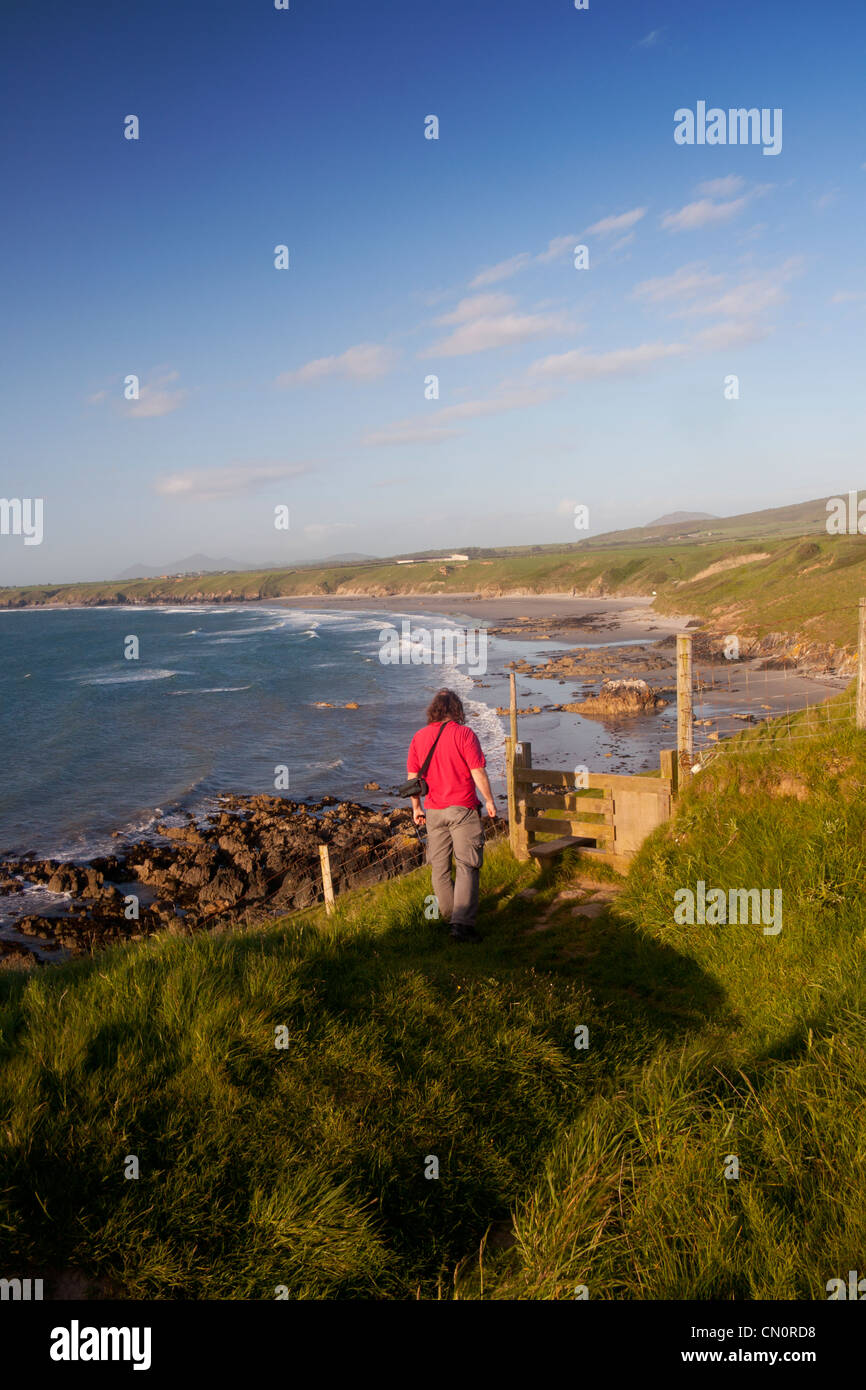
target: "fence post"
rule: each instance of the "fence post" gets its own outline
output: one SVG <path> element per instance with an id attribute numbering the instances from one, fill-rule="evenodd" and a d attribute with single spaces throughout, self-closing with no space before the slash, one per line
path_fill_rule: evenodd
<path id="1" fill-rule="evenodd" d="M 858 667 L 856 713 L 856 727 L 860 730 L 866 729 L 866 598 L 861 597 L 859 601 L 858 648 Z"/>
<path id="2" fill-rule="evenodd" d="M 320 844 L 319 849 L 326 915 L 331 916 L 335 910 L 335 900 L 331 873 L 328 844 Z"/>
<path id="3" fill-rule="evenodd" d="M 535 839 L 535 833 L 527 830 L 525 824 L 527 815 L 526 794 L 525 786 L 518 787 L 515 780 L 515 819 L 516 831 L 514 848 L 515 858 L 526 863 L 530 857 L 529 848 Z M 514 760 L 515 768 L 532 768 L 531 744 L 525 741 L 515 745 Z"/>
<path id="4" fill-rule="evenodd" d="M 507 805 L 509 829 L 509 842 L 511 851 L 517 858 L 517 812 L 515 766 L 515 741 L 509 735 L 505 737 L 506 758 L 506 777 Z"/>
<path id="5" fill-rule="evenodd" d="M 677 661 L 676 665 L 677 685 L 677 747 L 679 768 L 683 775 L 690 774 L 693 758 L 693 715 L 692 692 L 692 636 L 687 634 L 677 635 Z"/>
<path id="6" fill-rule="evenodd" d="M 672 798 L 676 795 L 678 787 L 678 774 L 679 770 L 675 749 L 660 750 L 660 763 L 661 777 L 669 781 Z"/>
<path id="7" fill-rule="evenodd" d="M 520 832 L 517 790 L 515 772 L 516 767 L 524 765 L 518 761 L 518 740 L 516 678 L 515 673 L 511 672 L 509 677 L 510 697 L 509 715 L 510 721 L 510 732 L 506 739 L 506 770 L 510 848 L 516 858 L 520 858 Z"/>

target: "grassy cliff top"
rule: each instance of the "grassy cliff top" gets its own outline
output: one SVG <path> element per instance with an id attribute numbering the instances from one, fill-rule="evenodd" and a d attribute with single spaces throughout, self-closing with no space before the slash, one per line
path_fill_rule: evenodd
<path id="1" fill-rule="evenodd" d="M 80 1269 L 118 1297 L 273 1298 L 280 1284 L 294 1297 L 572 1299 L 579 1283 L 595 1298 L 824 1299 L 826 1280 L 860 1266 L 865 1232 L 866 1060 L 864 921 L 866 738 L 853 729 L 850 695 L 815 710 L 743 735 L 692 781 L 669 822 L 644 844 L 615 905 L 594 918 L 573 916 L 590 872 L 572 856 L 555 869 L 515 864 L 504 845 L 488 852 L 482 882 L 483 945 L 456 947 L 425 914 L 428 872 L 342 897 L 331 920 L 315 910 L 255 931 L 155 939 L 35 973 L 0 972 L 0 1263 L 11 1270 Z M 709 887 L 781 890 L 782 931 L 768 936 L 759 925 L 676 925 L 675 894 L 703 879 Z M 139 1178 L 124 1177 L 129 1154 L 139 1158 Z M 587 1028 L 588 1047 L 575 1049 L 575 1028 Z"/>

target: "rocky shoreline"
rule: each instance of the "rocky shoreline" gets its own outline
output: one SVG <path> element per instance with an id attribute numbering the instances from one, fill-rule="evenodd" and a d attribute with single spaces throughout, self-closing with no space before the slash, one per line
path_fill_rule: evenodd
<path id="1" fill-rule="evenodd" d="M 26 855 L 0 861 L 0 896 L 13 897 L 24 892 L 26 885 L 37 885 L 58 896 L 58 910 L 24 915 L 14 921 L 14 935 L 28 940 L 0 938 L 0 964 L 29 966 L 84 955 L 118 942 L 137 941 L 158 932 L 181 935 L 273 919 L 310 906 L 323 899 L 319 845 L 328 845 L 334 893 L 371 884 L 421 866 L 424 854 L 408 808 L 374 808 L 328 796 L 317 802 L 297 802 L 271 795 L 237 796 L 228 794 L 219 798 L 220 810 L 201 818 L 188 814 L 181 825 L 157 824 L 158 840 L 138 840 L 117 853 L 77 863 Z M 496 823 L 485 819 L 486 834 L 496 834 Z"/>

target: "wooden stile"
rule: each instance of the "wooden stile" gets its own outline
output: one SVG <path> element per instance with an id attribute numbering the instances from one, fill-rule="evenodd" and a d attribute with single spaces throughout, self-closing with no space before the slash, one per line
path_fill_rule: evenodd
<path id="1" fill-rule="evenodd" d="M 644 838 L 670 816 L 679 781 L 678 757 L 675 750 L 664 750 L 660 755 L 660 777 L 589 773 L 587 788 L 574 788 L 574 774 L 555 769 L 532 768 L 530 746 L 520 745 L 526 752 L 523 767 L 516 757 L 509 765 L 515 805 L 517 858 L 549 858 L 568 848 L 576 848 L 624 873 Z M 537 786 L 562 788 L 559 794 L 545 795 L 533 789 Z M 535 834 L 556 835 L 556 839 L 534 842 Z M 565 813 L 542 816 L 542 811 Z"/>
<path id="2" fill-rule="evenodd" d="M 531 830 L 554 834 L 570 834 L 575 837 L 613 840 L 614 832 L 613 824 L 604 822 L 588 822 L 561 818 L 530 816 L 525 819 L 526 827 Z"/>

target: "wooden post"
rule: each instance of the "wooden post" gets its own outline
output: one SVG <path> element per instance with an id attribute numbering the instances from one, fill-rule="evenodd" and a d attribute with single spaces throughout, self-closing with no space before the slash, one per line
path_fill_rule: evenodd
<path id="1" fill-rule="evenodd" d="M 692 691 L 692 636 L 687 634 L 677 635 L 677 741 L 678 761 L 681 772 L 684 776 L 690 774 L 693 758 L 693 714 Z"/>
<path id="2" fill-rule="evenodd" d="M 505 742 L 506 754 L 506 774 L 507 806 L 509 829 L 509 844 L 512 852 L 517 858 L 518 844 L 517 809 L 515 770 L 515 742 L 510 736 L 506 736 Z"/>
<path id="3" fill-rule="evenodd" d="M 506 739 L 506 774 L 510 848 L 515 857 L 519 857 L 519 834 L 515 771 L 516 751 L 518 744 L 516 677 L 514 671 L 509 674 L 510 698 L 510 732 Z"/>
<path id="4" fill-rule="evenodd" d="M 331 916 L 335 910 L 335 901 L 329 857 L 329 850 L 327 844 L 320 844 L 319 849 L 326 915 Z"/>
<path id="5" fill-rule="evenodd" d="M 676 795 L 679 779 L 678 775 L 679 771 L 676 749 L 660 750 L 660 761 L 661 777 L 670 781 L 672 799 Z"/>
<path id="6" fill-rule="evenodd" d="M 525 786 L 517 786 L 515 778 L 515 826 L 516 830 L 514 848 L 515 857 L 524 863 L 530 859 L 529 847 L 535 841 L 535 833 L 527 830 L 525 824 L 527 813 Z M 531 744 L 527 742 L 515 744 L 514 761 L 515 768 L 532 768 L 531 750 Z"/>
<path id="7" fill-rule="evenodd" d="M 512 671 L 509 678 L 510 684 L 510 735 L 512 742 L 512 746 L 516 747 L 518 740 L 517 711 L 516 676 Z"/>
<path id="8" fill-rule="evenodd" d="M 859 601 L 858 648 L 858 668 L 856 710 L 856 727 L 860 730 L 866 729 L 866 598 L 861 597 Z"/>

